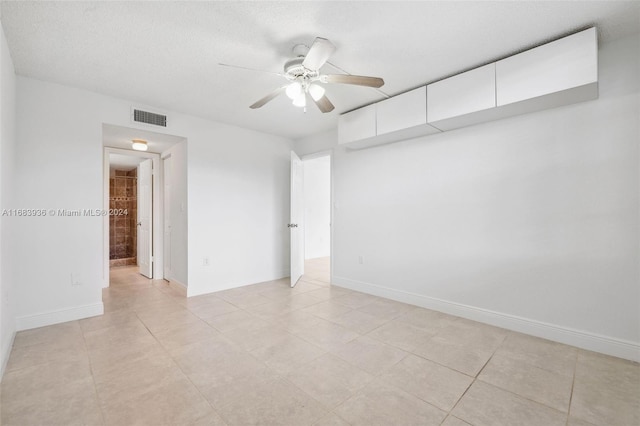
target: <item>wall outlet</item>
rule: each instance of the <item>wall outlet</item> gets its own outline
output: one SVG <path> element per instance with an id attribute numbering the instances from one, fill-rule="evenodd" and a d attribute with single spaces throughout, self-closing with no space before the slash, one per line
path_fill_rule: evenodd
<path id="1" fill-rule="evenodd" d="M 203 260 L 203 266 L 210 266 L 210 261 L 209 257 L 204 257 Z"/>
<path id="2" fill-rule="evenodd" d="M 360 264 L 364 264 L 364 256 L 360 255 L 358 257 L 358 263 Z"/>

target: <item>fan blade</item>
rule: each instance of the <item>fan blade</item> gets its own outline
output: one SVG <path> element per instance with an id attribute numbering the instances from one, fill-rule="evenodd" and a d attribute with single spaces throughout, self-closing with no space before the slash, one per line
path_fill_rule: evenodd
<path id="1" fill-rule="evenodd" d="M 384 81 L 382 78 L 374 77 L 363 76 L 349 75 L 324 75 L 320 77 L 320 81 L 327 83 L 332 83 L 347 84 L 365 86 L 371 87 L 378 88 L 384 85 Z"/>
<path id="2" fill-rule="evenodd" d="M 281 76 L 286 76 L 284 74 L 275 72 L 262 70 L 246 67 L 240 66 L 221 63 L 218 63 L 218 65 L 226 67 L 247 70 L 257 72 L 266 73 Z"/>
<path id="3" fill-rule="evenodd" d="M 250 106 L 251 109 L 256 109 L 261 107 L 272 100 L 276 97 L 281 93 L 284 92 L 287 86 L 285 85 L 275 90 L 266 96 L 262 98 Z"/>
<path id="4" fill-rule="evenodd" d="M 335 108 L 333 104 L 331 102 L 326 96 L 322 96 L 320 99 L 316 100 L 311 97 L 316 105 L 322 113 L 326 113 L 331 112 Z"/>
<path id="5" fill-rule="evenodd" d="M 317 37 L 314 42 L 302 63 L 304 67 L 310 70 L 319 70 L 334 52 L 336 48 L 329 40 L 323 38 Z"/>

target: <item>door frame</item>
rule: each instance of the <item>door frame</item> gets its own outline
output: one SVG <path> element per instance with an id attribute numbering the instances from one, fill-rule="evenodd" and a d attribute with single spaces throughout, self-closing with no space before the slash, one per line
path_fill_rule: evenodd
<path id="1" fill-rule="evenodd" d="M 109 189 L 110 169 L 109 154 L 119 154 L 149 159 L 153 159 L 153 180 L 152 191 L 153 201 L 152 205 L 153 211 L 153 228 L 152 232 L 153 244 L 152 250 L 153 254 L 153 266 L 152 270 L 154 279 L 163 279 L 163 242 L 162 227 L 163 213 L 163 194 L 161 189 L 163 184 L 163 173 L 161 169 L 160 154 L 147 152 L 108 147 L 104 147 L 103 152 L 103 209 L 108 212 L 110 207 L 109 200 Z M 110 273 L 109 268 L 109 215 L 104 215 L 103 220 L 103 288 L 109 287 L 109 277 Z"/>
<path id="2" fill-rule="evenodd" d="M 334 201 L 334 161 L 333 150 L 325 150 L 301 156 L 300 157 L 303 163 L 307 160 L 328 156 L 330 157 L 330 257 L 330 281 L 333 281 L 334 273 L 334 261 L 333 263 L 334 255 L 334 212 L 335 208 Z"/>
<path id="3" fill-rule="evenodd" d="M 169 264 L 167 270 L 166 254 L 165 250 L 168 242 L 169 248 L 171 251 L 170 241 L 166 241 L 166 229 L 167 216 L 171 221 L 171 206 L 166 204 L 168 198 L 170 204 L 171 192 L 167 195 L 166 188 L 166 175 L 165 170 L 167 165 L 166 161 L 170 160 L 171 173 L 168 179 L 172 179 L 173 169 L 173 159 L 171 153 L 161 156 L 160 162 L 162 169 L 162 185 L 161 189 L 162 193 L 162 203 L 163 218 L 162 223 L 163 253 L 162 257 L 163 261 L 163 274 L 162 278 L 170 283 L 171 283 L 171 277 L 172 273 L 171 266 L 171 252 L 169 251 Z M 169 225 L 170 229 L 173 225 Z"/>

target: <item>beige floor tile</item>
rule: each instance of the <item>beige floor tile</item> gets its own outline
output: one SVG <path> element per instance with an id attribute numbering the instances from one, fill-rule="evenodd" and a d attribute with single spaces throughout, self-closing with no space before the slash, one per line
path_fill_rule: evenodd
<path id="1" fill-rule="evenodd" d="M 383 325 L 368 333 L 367 336 L 412 353 L 418 347 L 426 343 L 434 334 L 423 329 L 409 324 L 394 320 Z"/>
<path id="2" fill-rule="evenodd" d="M 345 361 L 331 354 L 326 354 L 298 368 L 287 375 L 288 379 L 316 400 L 323 404 L 327 409 L 332 409 L 349 398 L 356 392 L 373 380 L 374 376 L 364 371 L 354 367 Z"/>
<path id="3" fill-rule="evenodd" d="M 470 424 L 454 416 L 450 415 L 449 415 L 442 424 L 441 426 L 471 426 Z"/>
<path id="4" fill-rule="evenodd" d="M 250 314 L 242 310 L 238 310 L 233 312 L 216 316 L 215 317 L 204 319 L 207 323 L 219 331 L 224 333 L 236 329 L 247 329 L 245 330 L 260 328 L 268 326 L 269 322 L 263 319 Z"/>
<path id="5" fill-rule="evenodd" d="M 570 414 L 577 420 L 582 420 L 596 424 L 635 425 L 640 423 L 640 365 L 633 362 L 585 351 L 580 350 L 576 368 L 575 380 Z"/>
<path id="6" fill-rule="evenodd" d="M 104 375 L 114 376 L 112 375 L 124 374 L 131 369 L 136 369 L 138 365 L 167 365 L 173 362 L 162 346 L 154 339 L 153 341 L 108 347 L 102 347 L 88 352 L 92 371 L 96 379 Z"/>
<path id="7" fill-rule="evenodd" d="M 411 354 L 389 369 L 386 373 L 381 376 L 382 381 L 405 391 L 420 399 L 425 401 L 445 411 L 450 411 L 473 381 L 473 378 L 437 364 L 420 358 Z"/>
<path id="8" fill-rule="evenodd" d="M 301 293 L 294 293 L 291 288 L 289 284 L 282 284 L 280 285 L 263 288 L 257 293 L 263 296 L 275 301 L 283 301 L 288 299 L 295 295 Z"/>
<path id="9" fill-rule="evenodd" d="M 79 323 L 81 328 L 84 333 L 110 327 L 118 325 L 119 326 L 124 326 L 140 321 L 135 312 L 127 310 L 110 313 L 106 313 L 102 315 L 80 320 Z"/>
<path id="10" fill-rule="evenodd" d="M 348 423 L 337 415 L 333 413 L 329 413 L 329 414 L 322 418 L 317 422 L 312 425 L 314 426 L 349 426 L 349 423 Z"/>
<path id="11" fill-rule="evenodd" d="M 119 394 L 112 397 L 101 399 L 101 406 L 107 425 L 158 424 L 168 425 L 190 424 L 214 413 L 211 407 L 193 385 L 186 377 L 175 374 L 156 375 L 155 380 L 151 386 L 126 389 Z"/>
<path id="12" fill-rule="evenodd" d="M 343 289 L 333 286 L 322 288 L 308 292 L 307 294 L 316 298 L 323 300 L 328 300 L 337 297 L 343 296 L 349 293 L 349 290 Z"/>
<path id="13" fill-rule="evenodd" d="M 385 324 L 388 320 L 382 319 L 377 316 L 356 310 L 353 310 L 346 313 L 329 319 L 329 320 L 338 324 L 350 330 L 352 330 L 360 334 L 365 334 Z"/>
<path id="14" fill-rule="evenodd" d="M 339 348 L 344 344 L 361 336 L 359 334 L 329 321 L 319 318 L 317 322 L 302 324 L 291 332 L 305 340 L 315 345 L 327 350 Z"/>
<path id="15" fill-rule="evenodd" d="M 78 320 L 29 330 L 17 332 L 15 337 L 13 347 L 23 347 L 38 344 L 50 343 L 69 344 L 74 344 L 82 340 L 82 332 Z"/>
<path id="16" fill-rule="evenodd" d="M 504 341 L 497 350 L 496 354 L 502 355 L 514 360 L 520 360 L 540 368 L 556 373 L 567 375 L 573 375 L 576 363 L 577 355 L 577 348 L 565 345 L 547 340 L 514 332 L 510 332 Z"/>
<path id="17" fill-rule="evenodd" d="M 43 364 L 76 360 L 80 363 L 88 357 L 83 339 L 65 339 L 60 341 L 56 340 L 25 346 L 14 347 L 11 353 L 6 367 L 6 371 L 11 371 L 35 366 Z"/>
<path id="18" fill-rule="evenodd" d="M 365 424 L 369 426 L 441 424 L 447 426 L 517 425 L 620 426 L 640 424 L 640 365 L 436 312 L 329 285 L 328 259 L 311 262 L 299 283 L 292 289 L 287 278 L 191 298 L 175 294 L 160 280 L 152 281 L 142 277 L 134 266 L 111 271 L 111 286 L 102 291 L 106 315 L 17 333 L 0 390 L 0 423 L 4 425 L 109 425 L 148 424 L 223 425 L 228 424 L 327 425 Z M 575 377 L 571 405 L 566 412 L 571 379 Z M 468 384 L 480 370 L 479 376 L 468 389 Z"/>
<path id="19" fill-rule="evenodd" d="M 305 293 L 324 288 L 328 285 L 316 282 L 312 283 L 301 280 L 292 288 L 292 293 Z"/>
<path id="20" fill-rule="evenodd" d="M 167 357 L 162 360 L 155 360 L 149 363 L 131 363 L 108 374 L 103 374 L 95 376 L 95 387 L 102 405 L 115 403 L 121 400 L 132 399 L 144 394 L 149 391 L 186 378 L 186 377 L 174 361 Z"/>
<path id="21" fill-rule="evenodd" d="M 287 339 L 291 334 L 278 326 L 269 323 L 267 326 L 253 329 L 235 329 L 225 332 L 224 336 L 238 346 L 247 351 L 251 351 L 266 346 L 271 346 Z"/>
<path id="22" fill-rule="evenodd" d="M 229 291 L 224 291 L 226 292 L 214 293 L 221 298 L 233 305 L 242 309 L 270 302 L 272 300 L 257 293 L 249 292 L 245 291 L 245 292 L 230 293 Z"/>
<path id="23" fill-rule="evenodd" d="M 67 381 L 56 387 L 50 388 L 43 392 L 30 393 L 18 401 L 2 401 L 1 421 L 3 425 L 8 426 L 14 425 L 18 426 L 33 425 L 104 425 L 104 420 L 93 385 L 91 377 L 77 381 Z"/>
<path id="24" fill-rule="evenodd" d="M 336 317 L 344 314 L 351 311 L 352 309 L 343 305 L 334 302 L 334 299 L 330 299 L 332 300 L 325 301 L 309 307 L 303 308 L 302 311 L 316 316 L 325 319 L 330 320 Z"/>
<path id="25" fill-rule="evenodd" d="M 570 416 L 568 421 L 567 426 L 597 426 L 593 423 L 591 423 L 583 420 L 577 419 L 574 417 Z"/>
<path id="26" fill-rule="evenodd" d="M 304 308 L 310 306 L 316 305 L 324 301 L 322 299 L 314 296 L 310 294 L 312 292 L 306 292 L 302 293 L 295 293 L 290 297 L 286 299 L 287 304 L 291 306 L 291 308 L 295 310 Z"/>
<path id="27" fill-rule="evenodd" d="M 567 375 L 556 373 L 539 368 L 526 362 L 495 354 L 480 373 L 478 379 L 550 407 L 566 413 L 568 412 L 573 383 L 573 374 Z"/>
<path id="28" fill-rule="evenodd" d="M 375 426 L 398 425 L 440 425 L 446 416 L 445 412 L 407 393 L 376 380 L 334 410 L 335 413 L 352 425 Z"/>
<path id="29" fill-rule="evenodd" d="M 400 302 L 384 299 L 380 299 L 357 309 L 360 311 L 371 314 L 381 319 L 389 321 L 394 319 L 403 314 L 415 309 L 415 307 Z"/>
<path id="30" fill-rule="evenodd" d="M 153 334 L 156 338 L 169 353 L 173 353 L 179 348 L 186 345 L 209 339 L 219 334 L 219 332 L 203 321 L 198 319 L 198 322 L 178 325 L 172 328 L 166 329 Z"/>
<path id="31" fill-rule="evenodd" d="M 312 424 L 327 414 L 326 410 L 318 403 L 291 383 L 283 379 L 273 379 L 257 385 L 246 393 L 242 399 L 233 402 L 217 410 L 229 426 L 254 424 L 269 425 L 297 425 Z"/>
<path id="32" fill-rule="evenodd" d="M 283 374 L 288 372 L 324 354 L 326 350 L 322 349 L 303 340 L 293 335 L 289 334 L 283 339 L 277 341 L 274 345 L 264 346 L 249 352 L 256 358 L 262 361 L 273 370 Z"/>
<path id="33" fill-rule="evenodd" d="M 454 322 L 441 328 L 435 336 L 415 349 L 414 352 L 420 356 L 471 376 L 476 376 L 505 338 L 507 332 L 503 329 L 459 319 Z"/>
<path id="34" fill-rule="evenodd" d="M 126 326 L 119 326 L 117 325 L 97 330 L 84 333 L 84 337 L 86 346 L 89 351 L 97 349 L 111 348 L 122 345 L 133 345 L 151 343 L 155 342 L 155 338 L 151 334 L 147 328 L 140 322 L 129 324 Z"/>
<path id="35" fill-rule="evenodd" d="M 201 323 L 200 319 L 188 310 L 181 307 L 180 308 L 172 311 L 166 312 L 164 310 L 158 311 L 151 311 L 139 312 L 137 315 L 145 326 L 153 333 L 155 333 L 182 325 L 185 325 Z"/>
<path id="36" fill-rule="evenodd" d="M 475 426 L 504 426 L 527 425 L 561 426 L 566 424 L 566 414 L 538 403 L 529 400 L 480 381 L 475 381 L 453 410 L 451 414 Z"/>
<path id="37" fill-rule="evenodd" d="M 352 309 L 356 309 L 361 308 L 376 301 L 380 301 L 382 299 L 375 296 L 357 292 L 352 292 L 345 295 L 332 299 L 333 302 L 343 305 Z"/>
<path id="38" fill-rule="evenodd" d="M 259 385 L 265 382 L 280 378 L 282 376 L 269 368 L 266 368 L 254 371 L 251 375 L 236 375 L 226 380 L 219 380 L 212 384 L 205 382 L 200 382 L 198 388 L 200 392 L 214 409 L 218 410 L 222 407 L 232 403 L 243 398 Z"/>
<path id="39" fill-rule="evenodd" d="M 93 424 L 103 424 L 103 419 L 100 411 L 88 360 L 80 361 L 52 363 L 6 372 L 2 382 L 2 415 L 1 420 L 3 425 L 66 424 L 72 425 Z"/>
<path id="40" fill-rule="evenodd" d="M 252 315 L 263 319 L 268 320 L 278 317 L 294 309 L 289 305 L 287 301 L 276 301 L 270 300 L 269 302 L 254 306 L 246 307 L 244 310 Z"/>
<path id="41" fill-rule="evenodd" d="M 227 426 L 227 425 L 217 412 L 214 411 L 207 415 L 190 423 L 190 426 Z"/>
<path id="42" fill-rule="evenodd" d="M 435 334 L 445 327 L 450 325 L 455 322 L 458 318 L 450 315 L 431 310 L 420 308 L 416 308 L 405 313 L 399 316 L 396 320 L 400 322 L 409 324 L 415 327 L 420 328 L 431 334 Z"/>
<path id="43" fill-rule="evenodd" d="M 407 356 L 407 352 L 401 350 L 365 336 L 362 336 L 331 351 L 334 354 L 353 365 L 372 374 L 377 375 L 394 365 Z"/>
<path id="44" fill-rule="evenodd" d="M 200 388 L 216 386 L 221 386 L 241 377 L 262 374 L 267 367 L 265 364 L 246 352 L 232 344 L 223 340 L 219 335 L 212 339 L 181 347 L 172 355 L 184 373 L 188 375 L 194 384 Z"/>

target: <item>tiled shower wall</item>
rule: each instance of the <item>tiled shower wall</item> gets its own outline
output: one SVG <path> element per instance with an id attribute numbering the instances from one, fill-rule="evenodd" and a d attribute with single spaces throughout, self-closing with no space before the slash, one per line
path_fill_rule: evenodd
<path id="1" fill-rule="evenodd" d="M 137 169 L 129 171 L 116 170 L 114 175 L 110 179 L 110 205 L 111 213 L 119 212 L 125 210 L 126 214 L 110 214 L 109 220 L 110 226 L 110 266 L 136 265 L 137 241 L 136 237 L 137 225 Z"/>

